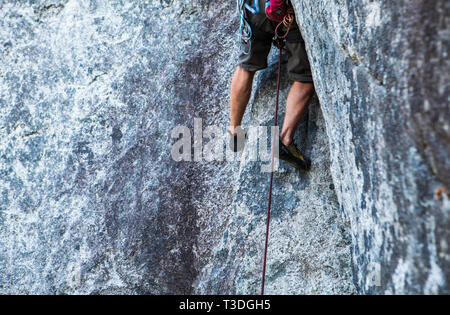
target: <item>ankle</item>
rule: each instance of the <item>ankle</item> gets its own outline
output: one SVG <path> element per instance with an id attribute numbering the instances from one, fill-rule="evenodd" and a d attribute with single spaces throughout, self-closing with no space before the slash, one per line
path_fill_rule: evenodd
<path id="1" fill-rule="evenodd" d="M 291 145 L 293 141 L 291 140 L 285 140 L 283 139 L 281 140 L 284 145 L 287 146 Z"/>
<path id="2" fill-rule="evenodd" d="M 231 125 L 228 127 L 228 131 L 233 135 L 236 135 L 243 130 L 240 125 L 236 125 L 236 126 Z"/>
<path id="3" fill-rule="evenodd" d="M 289 146 L 293 141 L 293 138 L 286 135 L 281 134 L 280 136 L 280 140 L 285 146 Z"/>

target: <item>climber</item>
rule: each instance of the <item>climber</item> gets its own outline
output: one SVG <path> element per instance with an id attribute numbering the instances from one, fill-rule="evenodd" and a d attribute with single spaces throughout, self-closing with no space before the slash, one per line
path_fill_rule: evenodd
<path id="1" fill-rule="evenodd" d="M 245 137 L 239 136 L 245 133 L 240 125 L 251 95 L 253 79 L 256 71 L 267 68 L 267 58 L 270 51 L 275 32 L 275 28 L 284 17 L 290 2 L 285 0 L 273 0 L 266 6 L 265 0 L 239 0 L 243 4 L 241 8 L 241 17 L 246 19 L 240 22 L 250 27 L 248 38 L 241 38 L 241 43 L 245 51 L 239 56 L 239 62 L 232 79 L 230 97 L 230 125 L 228 131 L 232 150 L 237 152 L 242 150 Z M 305 45 L 295 20 L 286 38 L 285 43 L 288 54 L 287 70 L 289 78 L 294 81 L 288 95 L 286 102 L 286 111 L 280 134 L 279 152 L 278 157 L 300 170 L 309 170 L 311 161 L 302 155 L 293 142 L 293 137 L 302 117 L 306 111 L 308 103 L 314 93 L 314 87 L 309 63 L 305 49 Z M 283 32 L 287 29 L 282 24 Z"/>

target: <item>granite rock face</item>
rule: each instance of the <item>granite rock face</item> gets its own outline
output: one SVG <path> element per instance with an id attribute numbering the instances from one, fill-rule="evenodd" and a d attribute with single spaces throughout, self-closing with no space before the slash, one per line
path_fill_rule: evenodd
<path id="1" fill-rule="evenodd" d="M 206 2 L 175 1 L 51 1 L 1 1 L 1 22 L 0 113 L 1 117 L 0 180 L 1 201 L 0 206 L 0 289 L 2 293 L 96 293 L 107 294 L 134 293 L 193 293 L 192 283 L 198 275 L 202 260 L 221 227 L 220 215 L 231 205 L 230 183 L 222 179 L 230 172 L 228 163 L 206 163 L 176 162 L 171 159 L 171 130 L 177 125 L 192 125 L 194 117 L 202 117 L 207 124 L 224 124 L 226 119 L 227 85 L 232 68 L 234 22 L 229 17 L 230 4 L 224 2 L 211 9 Z M 221 29 L 211 33 L 212 22 L 221 24 Z M 203 47 L 204 41 L 220 44 Z"/>
<path id="2" fill-rule="evenodd" d="M 228 121 L 228 89 L 237 58 L 235 2 L 223 1 L 153 0 L 149 1 L 51 0 L 43 1 L 0 1 L 0 293 L 29 294 L 170 294 L 259 293 L 261 274 L 269 173 L 260 172 L 263 162 L 250 161 L 251 138 L 243 153 L 231 161 L 175 162 L 171 157 L 173 128 L 182 124 L 194 132 L 194 118 L 202 118 L 203 129 L 214 124 L 225 130 Z M 436 188 L 448 187 L 449 153 L 448 66 L 445 62 L 448 32 L 444 1 L 417 1 L 393 4 L 386 1 L 310 1 L 293 0 L 310 59 L 318 97 L 311 102 L 309 113 L 301 125 L 296 140 L 313 160 L 313 171 L 304 175 L 281 163 L 275 177 L 266 292 L 274 294 L 431 293 L 448 292 L 449 262 L 449 201 L 446 194 L 434 194 Z M 243 126 L 272 125 L 275 87 L 275 52 L 271 57 L 270 67 L 257 75 L 254 92 Z M 281 96 L 283 101 L 291 83 L 283 77 Z"/>
<path id="3" fill-rule="evenodd" d="M 0 72 L 1 136 L 0 288 L 1 293 L 88 293 L 113 294 L 258 293 L 261 272 L 268 174 L 257 171 L 259 163 L 231 162 L 175 162 L 170 155 L 172 144 L 171 130 L 178 125 L 185 125 L 193 131 L 194 118 L 202 118 L 203 128 L 214 124 L 224 129 L 227 124 L 229 83 L 238 52 L 235 40 L 236 23 L 234 5 L 227 1 L 217 3 L 182 1 L 37 1 L 20 3 L 2 1 L 0 34 L 2 51 Z M 326 133 L 317 102 L 307 124 L 311 130 L 308 142 L 319 141 L 310 154 L 321 157 L 317 170 L 310 176 L 299 177 L 292 171 L 284 170 L 277 179 L 273 233 L 268 275 L 268 290 L 273 293 L 352 293 L 349 234 L 339 217 L 337 198 L 329 186 L 331 182 Z M 253 111 L 245 120 L 253 124 L 269 123 L 274 99 L 274 69 L 270 68 L 256 81 Z M 283 97 L 289 87 L 283 80 Z"/>
<path id="4" fill-rule="evenodd" d="M 314 74 L 316 89 L 324 115 L 330 145 L 332 173 L 342 211 L 351 224 L 354 276 L 360 293 L 449 293 L 450 261 L 450 208 L 447 194 L 435 194 L 436 189 L 444 188 L 449 192 L 450 154 L 449 66 L 448 56 L 450 32 L 448 12 L 450 4 L 446 1 L 311 1 L 293 0 L 294 5 L 306 44 Z"/>

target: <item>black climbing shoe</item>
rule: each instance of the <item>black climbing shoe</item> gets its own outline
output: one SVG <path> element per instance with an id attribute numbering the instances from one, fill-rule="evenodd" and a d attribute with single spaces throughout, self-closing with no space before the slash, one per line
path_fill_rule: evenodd
<path id="1" fill-rule="evenodd" d="M 234 152 L 238 152 L 242 151 L 245 146 L 245 142 L 247 138 L 247 134 L 244 130 L 240 129 L 239 129 L 237 134 L 236 135 L 232 134 L 230 130 L 227 130 L 228 134 L 229 144 L 229 148 Z M 238 134 L 244 135 L 240 137 L 239 137 Z"/>
<path id="2" fill-rule="evenodd" d="M 286 161 L 294 167 L 300 170 L 305 171 L 309 171 L 311 167 L 311 160 L 308 158 L 302 155 L 298 149 L 293 142 L 288 146 L 285 146 L 280 139 L 279 146 L 279 159 Z"/>

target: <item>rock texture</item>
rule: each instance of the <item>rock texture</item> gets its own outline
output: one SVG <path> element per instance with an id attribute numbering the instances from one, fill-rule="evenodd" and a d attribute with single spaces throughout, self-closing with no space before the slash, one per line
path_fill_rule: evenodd
<path id="1" fill-rule="evenodd" d="M 241 167 L 239 162 L 175 162 L 170 158 L 171 130 L 178 125 L 186 125 L 192 129 L 195 116 L 202 118 L 204 127 L 215 124 L 225 128 L 228 117 L 228 89 L 236 58 L 234 5 L 226 1 L 211 4 L 186 1 L 130 1 L 125 3 L 106 1 L 41 1 L 20 4 L 4 1 L 1 8 L 1 122 L 1 204 L 0 289 L 2 293 L 89 293 L 116 294 L 255 293 L 259 292 L 268 173 L 256 172 L 256 164 Z M 268 287 L 272 293 L 351 293 L 349 235 L 340 221 L 336 197 L 329 187 L 328 154 L 323 125 L 317 103 L 310 124 L 310 143 L 315 136 L 322 145 L 315 146 L 314 156 L 322 156 L 320 165 L 311 177 L 298 177 L 286 170 L 277 181 L 275 208 Z M 269 69 L 255 87 L 260 93 L 253 103 L 254 112 L 246 119 L 250 122 L 270 122 L 274 91 L 273 69 Z M 212 263 L 219 271 L 210 271 Z M 284 82 L 284 94 L 289 86 Z"/>
<path id="2" fill-rule="evenodd" d="M 333 177 L 342 211 L 351 223 L 353 263 L 358 290 L 362 293 L 449 293 L 450 261 L 450 212 L 448 195 L 435 195 L 435 190 L 443 187 L 449 192 L 450 150 L 449 70 L 448 56 L 449 42 L 449 3 L 445 1 L 311 1 L 293 0 L 313 68 L 316 87 L 323 111 L 329 138 Z M 373 276 L 379 277 L 380 282 L 373 281 Z"/>
<path id="3" fill-rule="evenodd" d="M 172 128 L 182 124 L 193 130 L 195 117 L 202 118 L 203 127 L 214 124 L 226 128 L 228 116 L 228 89 L 237 56 L 235 2 L 226 1 L 153 0 L 149 1 L 45 0 L 41 1 L 0 1 L 0 293 L 39 294 L 118 294 L 259 293 L 262 262 L 268 175 L 260 171 L 261 162 L 249 162 L 250 141 L 241 159 L 230 162 L 176 162 L 170 158 Z M 448 293 L 450 204 L 446 194 L 434 195 L 435 188 L 449 188 L 449 133 L 447 40 L 448 32 L 445 1 L 419 1 L 390 3 L 386 1 L 293 1 L 310 56 L 318 98 L 311 103 L 309 114 L 297 133 L 297 140 L 314 160 L 312 173 L 300 175 L 282 163 L 276 175 L 266 291 L 273 294 Z M 271 125 L 275 84 L 274 55 L 270 56 L 272 66 L 258 75 L 245 125 Z M 282 99 L 286 96 L 290 81 L 282 79 Z"/>
<path id="4" fill-rule="evenodd" d="M 208 124 L 225 122 L 227 93 L 225 89 L 231 72 L 234 23 L 227 15 L 231 4 L 225 3 L 209 8 L 207 2 L 175 1 L 39 1 L 30 2 L 2 1 L 0 35 L 2 48 L 0 77 L 1 127 L 0 165 L 1 185 L 0 289 L 2 293 L 181 293 L 191 293 L 204 256 L 222 223 L 219 216 L 231 206 L 230 184 L 222 179 L 230 173 L 228 163 L 175 163 L 170 156 L 172 128 L 180 124 L 191 126 L 194 117 L 202 117 Z M 211 32 L 213 21 L 222 25 L 219 31 Z M 205 42 L 219 42 L 223 45 L 204 47 Z"/>

